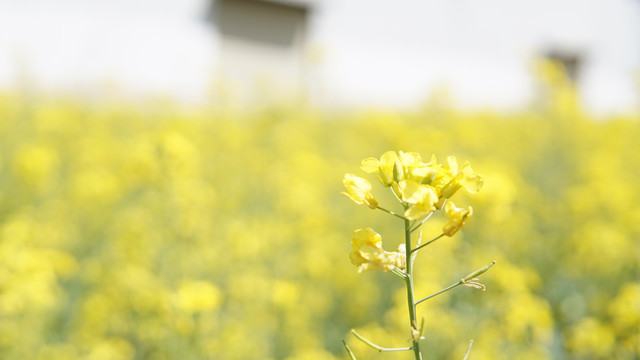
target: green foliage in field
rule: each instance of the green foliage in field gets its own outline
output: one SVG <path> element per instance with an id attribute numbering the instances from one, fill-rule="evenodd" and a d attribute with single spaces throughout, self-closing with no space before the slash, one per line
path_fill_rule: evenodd
<path id="1" fill-rule="evenodd" d="M 470 338 L 474 339 L 472 359 L 639 359 L 640 353 L 640 120 L 631 116 L 594 121 L 578 110 L 570 96 L 559 91 L 537 111 L 503 114 L 488 112 L 464 113 L 436 105 L 408 113 L 371 112 L 346 115 L 271 107 L 241 114 L 210 110 L 185 110 L 165 104 L 137 107 L 64 101 L 35 101 L 12 95 L 0 96 L 0 359 L 346 359 L 341 342 L 354 327 L 374 342 L 389 347 L 408 346 L 404 284 L 388 272 L 358 274 L 348 258 L 352 229 L 375 225 L 390 249 L 402 242 L 400 225 L 386 214 L 355 206 L 342 194 L 342 176 L 366 157 L 393 149 L 469 159 L 486 180 L 482 192 L 466 202 L 474 205 L 474 215 L 461 232 L 425 249 L 415 264 L 417 298 L 428 295 L 495 259 L 499 264 L 482 278 L 487 292 L 462 287 L 418 306 L 427 319 L 423 352 L 430 359 L 461 359 Z M 412 354 L 379 353 L 350 338 L 350 346 L 363 358 L 400 359 Z M 438 235 L 446 219 L 437 217 L 426 225 L 426 235 Z"/>

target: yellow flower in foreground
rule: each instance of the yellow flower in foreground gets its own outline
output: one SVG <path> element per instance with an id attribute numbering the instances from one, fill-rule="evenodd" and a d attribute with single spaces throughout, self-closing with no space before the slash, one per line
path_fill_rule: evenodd
<path id="1" fill-rule="evenodd" d="M 404 152 L 400 151 L 399 154 L 400 160 L 404 174 L 404 178 L 413 180 L 418 183 L 428 184 L 432 181 L 436 174 L 437 170 L 433 163 L 424 163 L 420 154 L 415 152 Z"/>
<path id="2" fill-rule="evenodd" d="M 393 151 L 388 151 L 383 154 L 379 160 L 371 157 L 364 159 L 361 163 L 361 168 L 368 173 L 377 173 L 378 177 L 382 184 L 388 187 L 400 182 L 405 179 L 410 179 L 419 183 L 427 183 L 431 181 L 435 175 L 436 171 L 432 164 L 423 163 L 419 153 L 413 152 L 406 152 L 400 151 L 397 153 Z"/>
<path id="3" fill-rule="evenodd" d="M 457 208 L 453 202 L 450 201 L 445 204 L 445 213 L 449 220 L 443 227 L 443 234 L 450 237 L 457 233 L 461 229 L 465 222 L 472 214 L 472 207 L 468 206 L 466 209 L 462 208 Z"/>
<path id="4" fill-rule="evenodd" d="M 484 181 L 481 175 L 475 173 L 467 161 L 459 170 L 456 158 L 453 156 L 448 156 L 448 167 L 450 179 L 442 188 L 441 197 L 447 199 L 454 195 L 461 187 L 473 194 L 477 194 L 483 186 Z"/>
<path id="5" fill-rule="evenodd" d="M 400 165 L 398 155 L 393 151 L 387 151 L 381 156 L 380 160 L 371 157 L 364 159 L 361 163 L 361 169 L 368 173 L 377 173 L 379 179 L 384 186 L 391 186 L 394 182 L 394 169 L 396 164 Z M 400 175 L 396 169 L 396 177 Z"/>
<path id="6" fill-rule="evenodd" d="M 373 196 L 370 191 L 372 187 L 370 183 L 365 179 L 352 174 L 345 174 L 343 182 L 348 192 L 343 192 L 344 196 L 345 195 L 358 204 L 365 204 L 372 209 L 376 209 L 378 204 L 377 200 Z"/>
<path id="7" fill-rule="evenodd" d="M 410 205 L 409 206 L 403 215 L 410 220 L 420 219 L 433 211 L 438 200 L 438 196 L 435 190 L 431 186 L 427 185 L 419 184 L 412 180 L 404 180 L 399 183 L 398 189 L 403 201 Z"/>
<path id="8" fill-rule="evenodd" d="M 369 271 L 379 269 L 386 271 L 392 270 L 396 267 L 404 270 L 406 259 L 406 253 L 401 246 L 397 252 L 386 252 L 382 247 L 382 241 L 380 235 L 370 228 L 365 229 L 359 229 L 354 232 L 352 239 L 352 248 L 353 250 L 350 256 L 351 263 L 358 266 L 358 272 Z"/>

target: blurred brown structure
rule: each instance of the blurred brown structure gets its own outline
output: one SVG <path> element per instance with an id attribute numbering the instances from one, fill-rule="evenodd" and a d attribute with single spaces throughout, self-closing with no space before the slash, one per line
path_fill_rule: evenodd
<path id="1" fill-rule="evenodd" d="M 297 94 L 303 92 L 305 40 L 311 8 L 309 3 L 301 1 L 224 0 L 214 1 L 212 12 L 212 18 L 220 37 L 220 53 L 219 62 L 221 75 L 227 84 L 233 87 L 236 92 L 246 93 L 256 87 L 266 89 L 275 88 L 288 93 Z"/>

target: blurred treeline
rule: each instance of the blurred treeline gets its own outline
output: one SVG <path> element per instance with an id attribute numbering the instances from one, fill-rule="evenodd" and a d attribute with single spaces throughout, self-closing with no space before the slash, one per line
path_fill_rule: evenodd
<path id="1" fill-rule="evenodd" d="M 347 335 L 351 327 L 383 346 L 409 346 L 404 284 L 388 272 L 357 273 L 348 259 L 352 231 L 369 225 L 381 233 L 388 249 L 400 243 L 402 224 L 386 214 L 359 207 L 340 194 L 345 171 L 367 176 L 358 169 L 361 159 L 391 150 L 417 151 L 428 159 L 433 152 L 441 162 L 453 154 L 462 162 L 468 159 L 486 181 L 479 196 L 456 195 L 456 204 L 474 206 L 474 216 L 455 237 L 442 239 L 422 252 L 416 264 L 417 297 L 428 295 L 495 259 L 499 263 L 482 277 L 487 292 L 461 287 L 417 307 L 426 318 L 425 359 L 461 359 L 470 338 L 475 340 L 472 359 L 640 359 L 640 120 L 632 115 L 595 120 L 581 111 L 570 85 L 550 71 L 543 79 L 546 91 L 534 110 L 506 113 L 483 111 L 465 112 L 434 102 L 417 111 L 341 113 L 275 106 L 240 112 L 180 107 L 166 103 L 134 106 L 66 99 L 45 99 L 6 94 L 0 95 L 0 359 L 346 359 L 340 339 L 346 338 L 361 359 L 410 359 L 410 354 L 374 352 Z M 425 226 L 425 238 L 439 234 L 444 219 L 434 218 Z M 375 182 L 374 193 L 385 204 L 383 188 Z"/>

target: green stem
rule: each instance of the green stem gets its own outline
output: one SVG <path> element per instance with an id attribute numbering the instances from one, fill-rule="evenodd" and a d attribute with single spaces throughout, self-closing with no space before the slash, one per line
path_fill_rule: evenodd
<path id="1" fill-rule="evenodd" d="M 400 203 L 404 205 L 405 203 L 397 193 L 393 187 L 394 186 L 391 186 L 389 187 L 393 194 L 399 202 Z"/>
<path id="2" fill-rule="evenodd" d="M 419 300 L 415 303 L 417 305 L 424 301 L 425 301 L 436 296 L 452 289 L 458 286 L 463 284 L 462 280 L 458 282 L 454 284 L 453 284 L 448 287 L 437 292 Z"/>
<path id="3" fill-rule="evenodd" d="M 463 278 L 458 282 L 453 284 L 448 287 L 428 296 L 417 301 L 415 305 L 421 304 L 420 303 L 436 296 L 452 289 L 458 286 L 462 285 L 487 271 L 494 265 L 495 265 L 496 261 L 494 260 L 489 264 L 475 271 Z"/>
<path id="4" fill-rule="evenodd" d="M 427 242 L 411 250 L 412 253 L 415 252 L 420 249 L 430 244 L 444 236 L 444 233 L 441 234 Z"/>
<path id="5" fill-rule="evenodd" d="M 395 275 L 404 280 L 407 278 L 407 274 L 403 271 L 397 268 L 394 268 L 394 269 L 390 271 Z"/>
<path id="6" fill-rule="evenodd" d="M 396 212 L 386 209 L 380 206 L 377 206 L 377 209 L 381 210 L 399 218 L 404 220 L 408 220 L 403 216 L 401 215 L 396 213 Z"/>
<path id="7" fill-rule="evenodd" d="M 417 230 L 433 215 L 434 211 L 431 211 L 418 225 L 411 229 L 411 233 L 415 232 Z"/>
<path id="8" fill-rule="evenodd" d="M 345 348 L 351 360 L 357 360 L 355 356 L 349 347 L 346 343 L 344 339 L 342 341 Z"/>
<path id="9" fill-rule="evenodd" d="M 413 272 L 413 262 L 410 256 L 407 256 L 406 265 L 406 272 L 407 276 L 405 280 L 407 291 L 407 298 L 409 311 L 410 323 L 412 330 L 417 328 L 416 305 L 414 301 Z M 404 223 L 405 237 L 405 243 L 407 254 L 411 254 L 412 250 L 411 235 L 411 225 L 409 220 L 405 219 Z M 416 360 L 422 360 L 419 342 L 420 339 L 412 338 L 412 347 L 414 354 Z"/>
<path id="10" fill-rule="evenodd" d="M 471 350 L 473 344 L 473 340 L 470 340 L 467 350 L 462 360 L 468 360 Z"/>
<path id="11" fill-rule="evenodd" d="M 381 352 L 405 351 L 411 350 L 411 347 L 399 348 L 386 348 L 378 345 L 365 338 L 356 332 L 355 329 L 352 329 L 351 332 L 353 335 L 367 345 Z M 345 347 L 349 350 L 346 344 L 345 342 Z"/>

